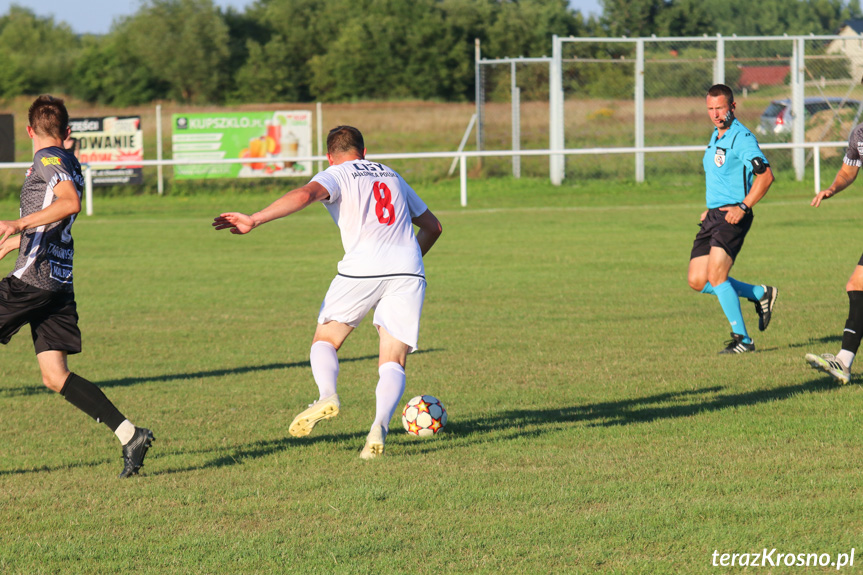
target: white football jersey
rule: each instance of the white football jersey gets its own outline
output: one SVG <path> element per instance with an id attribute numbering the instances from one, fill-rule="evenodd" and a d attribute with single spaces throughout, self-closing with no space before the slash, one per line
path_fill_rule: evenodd
<path id="1" fill-rule="evenodd" d="M 345 254 L 338 266 L 339 274 L 352 277 L 370 277 L 416 275 L 425 276 L 421 252 L 413 231 L 412 219 L 427 211 L 426 205 L 398 173 L 382 164 L 365 160 L 355 160 L 332 166 L 312 178 L 329 191 L 330 197 L 323 202 L 340 231 Z"/>

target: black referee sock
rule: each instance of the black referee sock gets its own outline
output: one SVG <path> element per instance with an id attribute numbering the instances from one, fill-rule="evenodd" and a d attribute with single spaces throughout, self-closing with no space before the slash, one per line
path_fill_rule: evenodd
<path id="1" fill-rule="evenodd" d="M 859 348 L 863 334 L 863 291 L 848 291 L 849 303 L 849 314 L 845 325 L 845 329 L 843 333 L 842 350 L 846 350 L 856 354 Z"/>
<path id="2" fill-rule="evenodd" d="M 96 385 L 74 373 L 70 373 L 60 393 L 64 396 L 67 401 L 99 422 L 105 423 L 112 431 L 116 431 L 125 418 L 105 395 Z"/>

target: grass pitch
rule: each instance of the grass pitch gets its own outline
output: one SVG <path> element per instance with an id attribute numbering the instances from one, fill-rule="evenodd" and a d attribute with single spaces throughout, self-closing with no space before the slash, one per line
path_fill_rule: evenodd
<path id="1" fill-rule="evenodd" d="M 342 413 L 302 440 L 289 437 L 286 426 L 316 395 L 307 358 L 316 312 L 342 253 L 337 231 L 323 209 L 315 207 L 241 237 L 211 230 L 210 221 L 219 211 L 260 209 L 274 197 L 97 198 L 96 215 L 76 222 L 76 282 L 85 352 L 69 361 L 73 370 L 96 382 L 132 421 L 152 428 L 157 438 L 140 477 L 119 481 L 120 447 L 111 433 L 42 387 L 27 332 L 0 351 L 0 571 L 4 573 L 662 573 L 714 573 L 712 553 L 851 553 L 863 534 L 860 463 L 863 396 L 859 378 L 842 388 L 804 364 L 805 352 L 837 352 L 848 306 L 843 285 L 860 255 L 862 196 L 853 188 L 816 210 L 808 207 L 812 184 L 798 185 L 783 173 L 762 204 L 733 275 L 741 280 L 780 286 L 777 309 L 768 331 L 759 334 L 754 309 L 744 302 L 744 313 L 759 353 L 737 357 L 717 356 L 730 330 L 715 298 L 694 293 L 685 285 L 688 255 L 703 202 L 703 182 L 696 176 L 644 185 L 599 181 L 554 188 L 539 180 L 470 181 L 470 207 L 459 208 L 457 185 L 451 182 L 418 189 L 444 225 L 444 235 L 427 257 L 428 288 L 419 352 L 409 357 L 406 399 L 424 392 L 441 398 L 450 413 L 446 430 L 434 440 L 412 440 L 394 417 L 385 458 L 365 463 L 358 456 L 373 416 L 377 345 L 373 328 L 365 321 L 340 351 Z M 0 217 L 14 217 L 18 204 L 1 202 Z M 801 572 L 799 566 L 758 569 L 770 573 Z"/>

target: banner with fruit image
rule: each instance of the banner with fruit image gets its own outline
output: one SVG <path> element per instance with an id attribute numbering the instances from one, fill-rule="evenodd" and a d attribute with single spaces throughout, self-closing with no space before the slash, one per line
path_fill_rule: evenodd
<path id="1" fill-rule="evenodd" d="M 296 162 L 292 158 L 312 156 L 312 111 L 277 111 L 273 112 L 256 112 L 177 114 L 172 115 L 173 134 L 172 139 L 173 159 L 216 160 L 230 158 L 246 158 L 248 162 L 238 163 L 179 165 L 174 167 L 175 179 L 273 177 L 307 177 L 312 175 L 312 163 L 308 161 Z"/>

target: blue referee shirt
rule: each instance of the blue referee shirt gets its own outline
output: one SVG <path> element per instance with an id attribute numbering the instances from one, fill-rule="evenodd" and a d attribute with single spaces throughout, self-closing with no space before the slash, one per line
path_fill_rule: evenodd
<path id="1" fill-rule="evenodd" d="M 753 134 L 735 118 L 727 131 L 717 140 L 718 128 L 715 128 L 709 144 L 705 151 L 703 162 L 706 178 L 706 204 L 709 209 L 742 202 L 750 190 L 753 178 L 753 174 L 751 161 L 755 158 L 761 158 L 765 165 L 769 165 Z"/>

